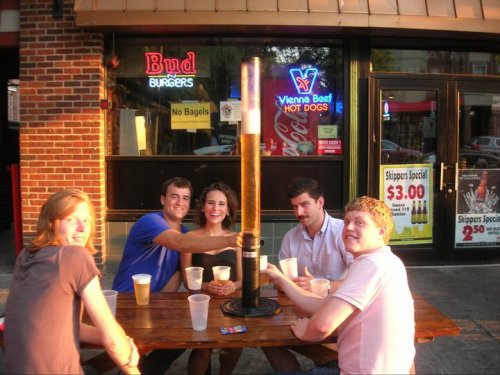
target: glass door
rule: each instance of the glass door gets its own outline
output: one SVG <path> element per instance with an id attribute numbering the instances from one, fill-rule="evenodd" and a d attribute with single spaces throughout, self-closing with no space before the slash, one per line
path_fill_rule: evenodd
<path id="1" fill-rule="evenodd" d="M 442 221 L 439 198 L 439 185 L 436 180 L 437 159 L 442 157 L 446 150 L 441 149 L 439 140 L 445 137 L 446 127 L 444 108 L 446 87 L 438 80 L 384 78 L 372 80 L 370 89 L 373 99 L 373 119 L 377 119 L 372 130 L 373 134 L 370 155 L 375 156 L 369 159 L 373 195 L 383 200 L 390 207 L 393 214 L 395 226 L 390 244 L 395 249 L 404 249 L 406 253 L 412 252 L 417 256 L 424 256 L 428 259 L 439 258 L 438 244 L 444 240 L 437 235 L 435 223 Z"/>
<path id="2" fill-rule="evenodd" d="M 472 250 L 485 252 L 500 253 L 500 205 L 499 201 L 500 177 L 500 83 L 488 82 L 480 83 L 462 82 L 458 81 L 457 85 L 458 121 L 458 155 L 456 179 L 456 205 L 454 248 L 456 257 L 467 257 Z"/>
<path id="3" fill-rule="evenodd" d="M 438 90 L 404 90 L 384 89 L 381 91 L 383 108 L 381 132 L 380 189 L 386 202 L 391 206 L 395 219 L 395 228 L 392 238 L 392 243 L 397 245 L 412 244 L 431 244 L 433 238 L 434 186 L 432 178 L 436 152 L 437 140 L 437 124 L 438 119 L 436 111 Z"/>
<path id="4" fill-rule="evenodd" d="M 499 199 L 500 179 L 500 80 L 477 78 L 468 80 L 439 76 L 407 76 L 395 78 L 389 75 L 373 75 L 370 82 L 371 110 L 369 153 L 369 193 L 385 201 L 391 209 L 394 217 L 395 229 L 390 245 L 403 255 L 428 260 L 473 260 L 500 259 L 500 204 Z"/>

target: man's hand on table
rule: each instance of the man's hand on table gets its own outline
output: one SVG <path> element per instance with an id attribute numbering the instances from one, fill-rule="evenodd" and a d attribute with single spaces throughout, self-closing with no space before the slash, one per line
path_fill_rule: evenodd
<path id="1" fill-rule="evenodd" d="M 310 280 L 314 278 L 315 277 L 311 274 L 310 274 L 306 266 L 304 269 L 304 276 L 300 276 L 292 280 L 300 287 L 308 291 L 311 291 Z"/>

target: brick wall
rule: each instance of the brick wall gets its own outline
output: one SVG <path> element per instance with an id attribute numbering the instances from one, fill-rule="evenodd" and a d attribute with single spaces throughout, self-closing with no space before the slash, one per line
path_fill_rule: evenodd
<path id="1" fill-rule="evenodd" d="M 89 194 L 96 208 L 97 220 L 96 246 L 98 250 L 96 262 L 102 269 L 105 259 L 105 224 L 104 119 L 98 100 L 104 96 L 103 37 L 100 33 L 79 29 L 74 26 L 74 0 L 64 0 L 64 17 L 55 19 L 52 15 L 53 0 L 21 0 L 20 9 L 20 154 L 22 210 L 24 239 L 25 244 L 32 237 L 41 205 L 52 192 L 65 188 L 74 187 L 82 189 Z"/>

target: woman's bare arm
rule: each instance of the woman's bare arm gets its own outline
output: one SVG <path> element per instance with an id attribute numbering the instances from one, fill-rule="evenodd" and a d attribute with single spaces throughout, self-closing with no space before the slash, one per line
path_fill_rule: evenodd
<path id="1" fill-rule="evenodd" d="M 139 354 L 137 348 L 131 339 L 127 337 L 122 327 L 116 322 L 102 293 L 97 275 L 85 288 L 81 295 L 84 307 L 95 327 L 82 323 L 80 325 L 80 340 L 84 342 L 103 345 L 106 350 L 115 363 L 117 364 L 121 371 L 127 374 L 137 374 L 141 372 L 138 369 Z"/>

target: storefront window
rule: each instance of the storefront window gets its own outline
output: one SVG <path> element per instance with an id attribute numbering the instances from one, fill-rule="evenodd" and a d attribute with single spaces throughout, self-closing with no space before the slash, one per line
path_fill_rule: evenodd
<path id="1" fill-rule="evenodd" d="M 378 49 L 372 49 L 371 54 L 372 71 L 377 72 L 427 73 L 442 74 L 460 74 L 483 75 L 500 75 L 500 55 L 493 53 L 467 52 L 461 51 L 413 50 Z"/>
<path id="2" fill-rule="evenodd" d="M 319 156 L 343 154 L 344 113 L 342 49 L 330 42 L 300 45 L 258 45 L 247 41 L 221 40 L 197 41 L 126 39 L 116 39 L 112 54 L 116 56 L 115 63 L 108 63 L 108 96 L 112 103 L 108 119 L 110 138 L 109 155 L 147 156 L 166 155 L 237 155 L 240 120 L 240 66 L 244 56 L 256 56 L 261 58 L 261 106 L 262 134 L 261 147 L 263 156 Z"/>

